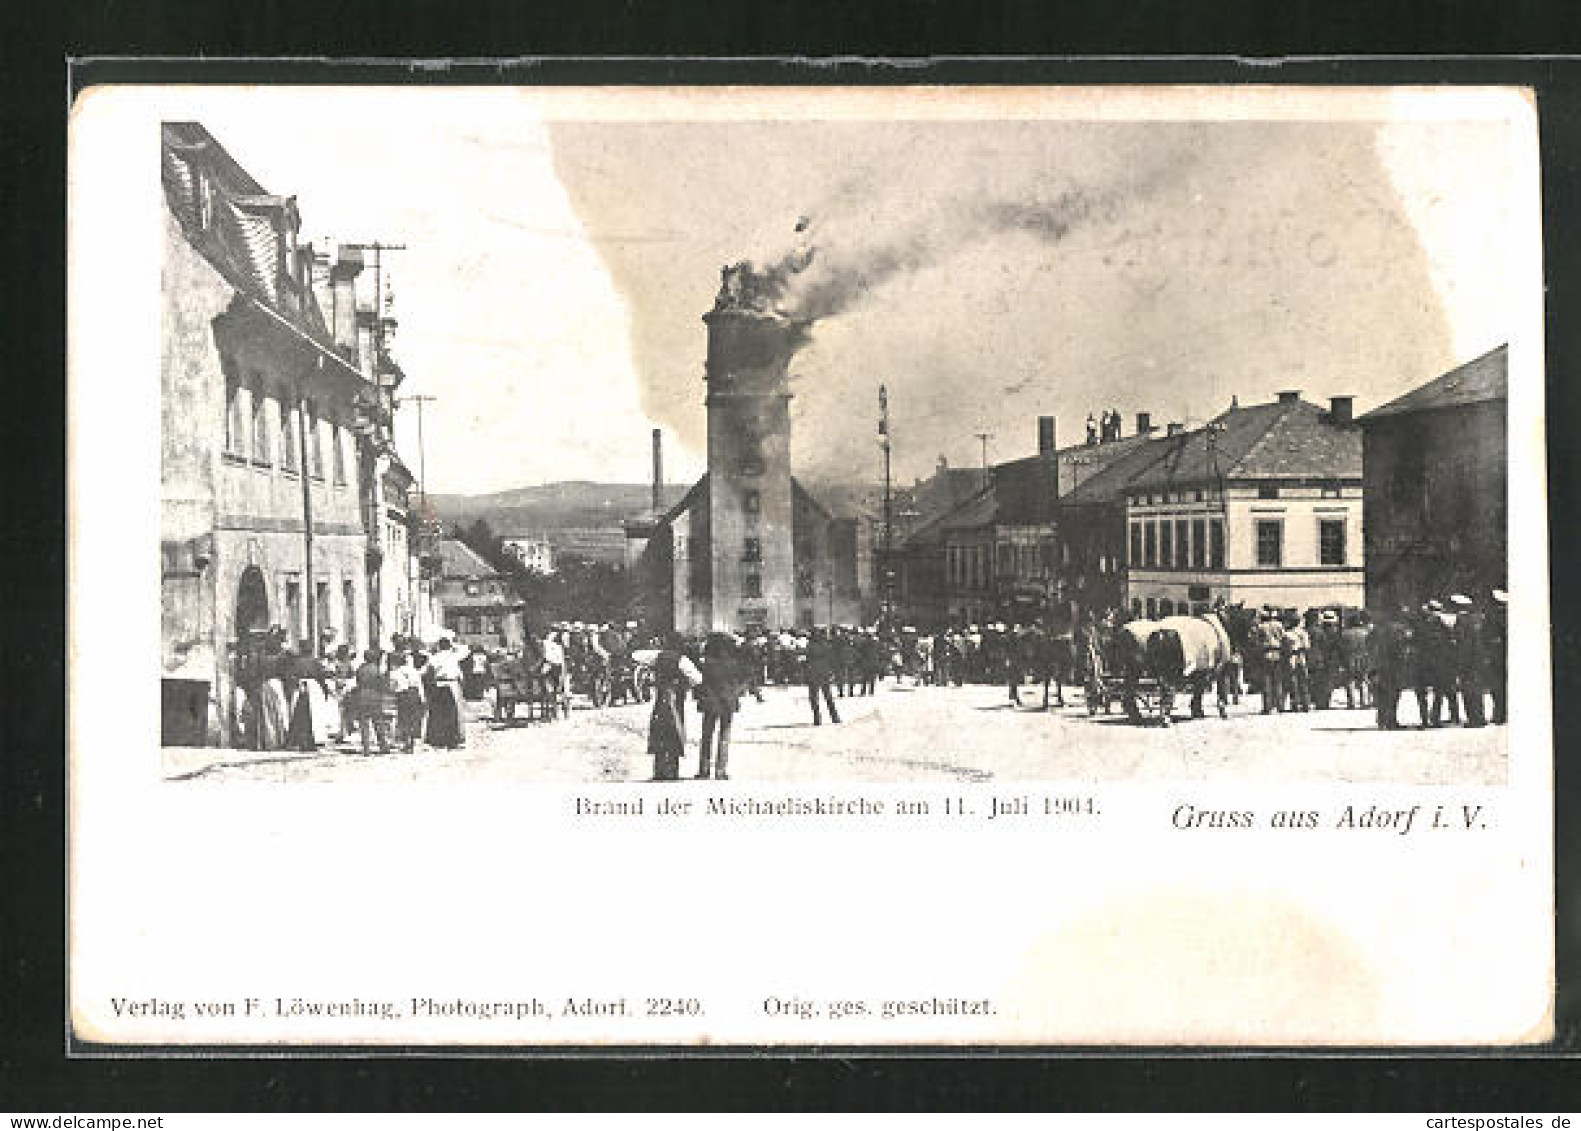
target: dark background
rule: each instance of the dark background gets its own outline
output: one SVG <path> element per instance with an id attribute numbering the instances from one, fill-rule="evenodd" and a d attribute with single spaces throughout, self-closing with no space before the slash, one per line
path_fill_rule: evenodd
<path id="1" fill-rule="evenodd" d="M 1530 3 L 1190 4 L 1176 0 L 1059 7 L 1047 4 L 875 5 L 621 3 L 307 4 L 102 0 L 50 8 L 9 5 L 0 16 L 0 257 L 5 269 L 1 441 L 7 467 L 0 650 L 0 852 L 5 868 L 0 975 L 0 1111 L 629 1109 L 1321 1109 L 1532 1112 L 1575 1108 L 1581 1033 L 1581 855 L 1575 824 L 1581 770 L 1566 755 L 1578 735 L 1576 544 L 1578 419 L 1581 296 L 1581 63 L 1555 54 L 1577 49 L 1581 7 Z M 1559 1039 L 1550 1050 L 1315 1056 L 1143 1052 L 1068 1055 L 829 1052 L 523 1058 L 518 1052 L 453 1058 L 67 1058 L 64 938 L 65 640 L 65 119 L 72 88 L 104 81 L 468 82 L 472 83 L 995 82 L 1523 83 L 1537 87 L 1541 117 L 1548 310 L 1548 420 L 1558 827 Z M 518 63 L 415 68 L 403 64 L 98 62 L 68 69 L 66 56 L 535 57 Z M 830 62 L 542 59 L 588 55 L 843 56 Z M 977 55 L 1169 55 L 1153 60 L 961 60 Z M 1490 52 L 1540 58 L 1409 58 Z M 1312 59 L 1326 53 L 1394 58 Z M 906 65 L 851 56 L 909 57 Z"/>

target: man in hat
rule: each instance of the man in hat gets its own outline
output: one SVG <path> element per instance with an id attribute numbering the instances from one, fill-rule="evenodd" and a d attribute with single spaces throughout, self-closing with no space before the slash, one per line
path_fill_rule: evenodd
<path id="1" fill-rule="evenodd" d="M 1283 712 L 1285 691 L 1284 664 L 1284 627 L 1270 606 L 1263 606 L 1252 634 L 1253 651 L 1261 668 L 1262 713 L 1267 714 L 1273 711 Z"/>
<path id="2" fill-rule="evenodd" d="M 1331 608 L 1317 613 L 1310 628 L 1311 646 L 1308 661 L 1313 704 L 1318 710 L 1325 710 L 1330 706 L 1335 683 L 1339 681 L 1342 663 L 1341 650 L 1341 630 L 1338 613 Z"/>
<path id="3" fill-rule="evenodd" d="M 1399 729 L 1397 710 L 1399 698 L 1410 675 L 1413 660 L 1411 655 L 1413 622 L 1409 609 L 1402 607 L 1393 615 L 1384 617 L 1371 635 L 1370 642 L 1377 724 L 1380 729 Z"/>
<path id="4" fill-rule="evenodd" d="M 1492 724 L 1503 725 L 1506 721 L 1508 610 L 1508 595 L 1503 589 L 1494 588 L 1491 592 L 1491 601 L 1485 623 L 1483 647 L 1489 690 L 1492 700 Z"/>
<path id="5" fill-rule="evenodd" d="M 834 674 L 833 667 L 834 659 L 827 629 L 816 628 L 807 642 L 805 653 L 805 674 L 814 725 L 822 725 L 820 699 L 827 708 L 831 723 L 839 723 L 840 719 L 829 684 Z"/>
<path id="6" fill-rule="evenodd" d="M 1311 692 L 1308 660 L 1311 644 L 1310 637 L 1300 616 L 1292 610 L 1287 610 L 1283 620 L 1284 635 L 1281 647 L 1291 711 L 1307 712 L 1311 710 Z"/>
<path id="7" fill-rule="evenodd" d="M 1457 725 L 1461 723 L 1454 664 L 1455 642 L 1454 638 L 1455 618 L 1439 599 L 1430 599 L 1424 608 L 1418 649 L 1419 697 L 1426 696 L 1425 726 L 1438 727 L 1444 725 L 1444 708 L 1447 703 L 1451 723 Z"/>
<path id="8" fill-rule="evenodd" d="M 1461 593 L 1450 597 L 1449 603 L 1456 620 L 1454 635 L 1454 668 L 1466 727 L 1484 727 L 1487 721 L 1484 702 L 1486 621 L 1470 599 Z"/>

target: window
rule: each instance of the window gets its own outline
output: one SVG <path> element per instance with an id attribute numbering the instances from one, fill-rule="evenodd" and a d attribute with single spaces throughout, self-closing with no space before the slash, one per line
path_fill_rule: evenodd
<path id="1" fill-rule="evenodd" d="M 305 633 L 303 618 L 301 585 L 299 579 L 287 578 L 284 585 L 285 593 L 284 603 L 286 611 L 286 628 L 291 639 L 295 642 L 301 642 Z"/>
<path id="2" fill-rule="evenodd" d="M 1319 523 L 1319 564 L 1326 566 L 1342 566 L 1346 564 L 1346 525 L 1344 519 L 1321 519 Z"/>
<path id="3" fill-rule="evenodd" d="M 347 473 L 344 444 L 345 434 L 342 428 L 337 424 L 331 424 L 331 442 L 332 448 L 333 482 L 337 485 L 345 485 L 347 481 Z"/>
<path id="4" fill-rule="evenodd" d="M 1170 521 L 1165 520 L 1160 523 L 1158 551 L 1160 566 L 1167 568 L 1171 567 L 1175 564 L 1173 553 L 1174 546 L 1173 539 L 1173 528 Z"/>
<path id="5" fill-rule="evenodd" d="M 1133 566 L 1138 566 L 1144 563 L 1142 548 L 1142 531 L 1140 523 L 1131 523 L 1129 531 L 1130 535 L 1129 546 L 1129 563 Z"/>
<path id="6" fill-rule="evenodd" d="M 1206 541 L 1207 521 L 1203 519 L 1193 519 L 1192 524 L 1191 555 L 1191 563 L 1194 568 L 1202 568 L 1206 565 L 1207 551 Z"/>
<path id="7" fill-rule="evenodd" d="M 308 399 L 304 406 L 305 418 L 305 426 L 308 438 L 308 450 L 306 454 L 310 474 L 321 481 L 324 477 L 324 465 L 322 443 L 322 431 L 314 402 Z"/>
<path id="8" fill-rule="evenodd" d="M 1210 547 L 1209 566 L 1213 569 L 1224 569 L 1226 562 L 1226 546 L 1224 522 L 1220 519 L 1213 519 L 1210 524 L 1210 534 L 1211 540 Z"/>
<path id="9" fill-rule="evenodd" d="M 1203 490 L 1199 489 L 1194 491 L 1193 496 L 1193 500 L 1196 502 L 1200 502 L 1204 501 L 1204 494 Z"/>
<path id="10" fill-rule="evenodd" d="M 331 585 L 329 581 L 316 581 L 313 614 L 315 630 L 321 639 L 324 635 L 326 628 L 331 627 L 330 604 Z M 319 647 L 320 641 L 314 641 L 315 649 Z"/>
<path id="11" fill-rule="evenodd" d="M 743 592 L 745 597 L 750 599 L 761 598 L 762 594 L 762 582 L 761 575 L 757 573 L 749 573 L 744 576 Z"/>
<path id="12" fill-rule="evenodd" d="M 271 465 L 273 448 L 270 415 L 270 399 L 266 395 L 260 378 L 255 374 L 251 387 L 252 399 L 252 434 L 251 457 L 255 464 L 266 466 Z"/>
<path id="13" fill-rule="evenodd" d="M 1180 568 L 1186 568 L 1189 563 L 1189 521 L 1185 519 L 1178 519 L 1175 523 L 1176 564 Z"/>
<path id="14" fill-rule="evenodd" d="M 761 540 L 756 537 L 749 537 L 744 539 L 742 560 L 748 562 L 760 562 L 762 558 L 762 551 Z"/>
<path id="15" fill-rule="evenodd" d="M 1282 565 L 1283 521 L 1278 519 L 1259 519 L 1256 523 L 1257 564 L 1261 567 L 1277 567 Z"/>
<path id="16" fill-rule="evenodd" d="M 476 596 L 480 595 L 482 591 L 482 587 L 480 583 L 474 580 L 465 582 L 465 592 L 467 596 Z"/>
<path id="17" fill-rule="evenodd" d="M 230 364 L 224 362 L 226 391 L 224 430 L 224 454 L 245 459 L 247 416 L 243 402 L 241 381 L 231 370 Z"/>
<path id="18" fill-rule="evenodd" d="M 357 644 L 355 601 L 355 593 L 354 582 L 350 579 L 342 581 L 342 628 L 343 642 L 355 651 Z"/>
<path id="19" fill-rule="evenodd" d="M 1150 597 L 1146 599 L 1146 615 L 1147 619 L 1155 619 L 1158 615 L 1158 607 L 1156 598 Z"/>
<path id="20" fill-rule="evenodd" d="M 283 393 L 280 397 L 281 467 L 288 472 L 295 472 L 299 469 L 298 458 L 297 408 L 292 403 L 289 395 Z"/>
<path id="21" fill-rule="evenodd" d="M 1141 617 L 1143 610 L 1143 606 L 1141 598 L 1133 598 L 1131 602 L 1131 612 L 1134 617 Z"/>
<path id="22" fill-rule="evenodd" d="M 1170 598 L 1162 598 L 1159 602 L 1159 614 L 1162 616 L 1170 616 L 1175 612 L 1174 603 Z"/>
<path id="23" fill-rule="evenodd" d="M 1337 485 L 1326 485 L 1321 488 L 1321 498 L 1338 498 L 1342 497 L 1342 488 Z"/>
<path id="24" fill-rule="evenodd" d="M 1261 485 L 1258 489 L 1258 499 L 1278 499 L 1280 496 L 1280 491 L 1278 485 Z"/>
<path id="25" fill-rule="evenodd" d="M 761 514 L 761 497 L 759 491 L 750 489 L 743 492 L 743 509 L 746 514 L 755 516 Z"/>
<path id="26" fill-rule="evenodd" d="M 1143 561 L 1146 566 L 1153 566 L 1157 564 L 1156 531 L 1156 523 L 1148 522 L 1143 525 L 1144 537 L 1144 550 Z"/>

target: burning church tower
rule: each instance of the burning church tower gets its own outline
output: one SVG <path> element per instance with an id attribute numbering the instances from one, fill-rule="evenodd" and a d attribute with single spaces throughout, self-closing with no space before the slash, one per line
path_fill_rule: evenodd
<path id="1" fill-rule="evenodd" d="M 654 626 L 688 633 L 862 622 L 869 612 L 858 570 L 858 524 L 854 518 L 836 517 L 792 476 L 789 363 L 808 337 L 809 324 L 776 309 L 772 286 L 746 264 L 725 267 L 714 307 L 703 317 L 709 331 L 706 363 L 707 473 L 657 524 L 640 557 L 647 607 L 668 611 Z"/>
<path id="2" fill-rule="evenodd" d="M 716 305 L 704 318 L 709 330 L 706 362 L 710 553 L 712 628 L 723 629 L 753 623 L 792 625 L 797 593 L 795 550 L 795 502 L 791 472 L 789 362 L 806 337 L 806 327 L 769 309 L 763 296 L 752 293 L 753 278 L 744 267 L 726 267 Z"/>

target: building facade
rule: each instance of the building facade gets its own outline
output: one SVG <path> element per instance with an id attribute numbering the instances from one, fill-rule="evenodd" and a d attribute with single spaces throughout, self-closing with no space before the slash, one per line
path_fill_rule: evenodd
<path id="1" fill-rule="evenodd" d="M 199 123 L 165 123 L 160 131 L 165 233 L 161 277 L 161 436 L 162 690 L 165 743 L 229 745 L 239 740 L 238 677 L 273 628 L 295 649 L 318 652 L 344 644 L 359 650 L 378 640 L 385 615 L 372 581 L 383 568 L 410 575 L 404 530 L 391 530 L 377 504 L 381 455 L 394 452 L 389 440 L 392 404 L 378 384 L 386 367 L 365 357 L 356 321 L 355 272 L 348 263 L 321 274 L 313 247 L 300 241 L 296 198 L 270 194 L 249 175 Z"/>
<path id="2" fill-rule="evenodd" d="M 1502 346 L 1364 415 L 1360 421 L 1364 438 L 1367 604 L 1380 612 L 1417 604 L 1432 596 L 1459 592 L 1480 597 L 1507 583 L 1508 346 Z"/>
<path id="3" fill-rule="evenodd" d="M 433 585 L 433 598 L 440 623 L 444 630 L 472 649 L 487 651 L 519 649 L 524 644 L 525 624 L 525 604 L 514 592 L 508 580 L 469 547 L 458 540 L 447 538 L 439 542 L 439 574 Z"/>
<path id="4" fill-rule="evenodd" d="M 1199 430 L 1175 429 L 1149 446 L 1152 456 L 1125 484 L 1127 546 L 1124 600 L 1133 614 L 1149 617 L 1206 610 L 1216 601 L 1301 609 L 1332 605 L 1359 608 L 1364 602 L 1362 436 L 1351 418 L 1351 398 L 1335 397 L 1328 410 L 1301 400 L 1293 390 L 1269 404 L 1231 408 Z"/>
<path id="5" fill-rule="evenodd" d="M 544 576 L 552 575 L 556 571 L 554 545 L 543 535 L 520 534 L 504 536 L 501 541 L 502 550 L 519 562 L 525 571 Z"/>

